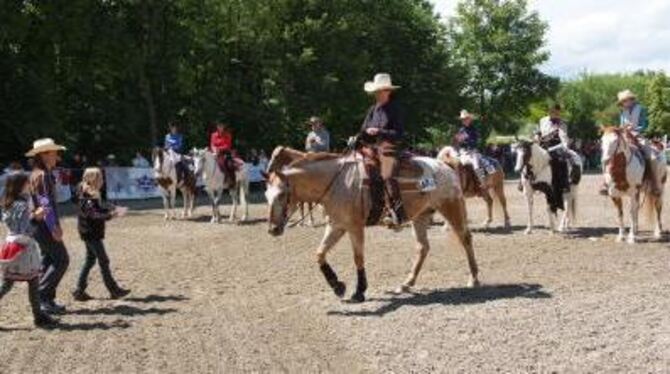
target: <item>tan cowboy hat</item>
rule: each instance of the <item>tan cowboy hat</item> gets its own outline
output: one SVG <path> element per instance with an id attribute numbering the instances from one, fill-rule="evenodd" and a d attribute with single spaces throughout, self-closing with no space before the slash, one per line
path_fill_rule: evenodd
<path id="1" fill-rule="evenodd" d="M 384 90 L 395 90 L 401 87 L 400 86 L 396 86 L 392 84 L 391 75 L 384 73 L 380 73 L 375 75 L 373 81 L 365 82 L 364 86 L 364 90 L 368 93 L 373 93 Z"/>
<path id="2" fill-rule="evenodd" d="M 459 119 L 462 119 L 460 120 L 467 118 L 474 118 L 474 115 L 466 110 L 464 109 L 465 110 L 461 110 L 460 114 Z"/>
<path id="3" fill-rule="evenodd" d="M 323 122 L 321 118 L 316 116 L 313 116 L 309 118 L 308 123 L 309 125 L 318 124 L 323 124 Z"/>
<path id="4" fill-rule="evenodd" d="M 24 155 L 27 157 L 33 157 L 39 154 L 52 151 L 65 151 L 66 147 L 56 144 L 53 139 L 49 138 L 37 139 L 33 144 L 33 148 Z"/>
<path id="5" fill-rule="evenodd" d="M 631 90 L 627 89 L 626 90 L 619 92 L 617 96 L 618 100 L 618 104 L 620 104 L 624 101 L 630 99 L 636 99 L 636 96 Z"/>

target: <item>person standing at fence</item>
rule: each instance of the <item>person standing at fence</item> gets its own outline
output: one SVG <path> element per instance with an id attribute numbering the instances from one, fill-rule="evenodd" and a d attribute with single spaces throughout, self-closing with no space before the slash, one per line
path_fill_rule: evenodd
<path id="1" fill-rule="evenodd" d="M 49 327 L 57 322 L 40 309 L 39 292 L 39 275 L 41 262 L 38 243 L 30 235 L 32 228 L 32 222 L 42 221 L 46 215 L 46 211 L 40 207 L 33 211 L 30 199 L 30 185 L 28 175 L 21 173 L 14 173 L 7 178 L 6 185 L 2 200 L 2 219 L 6 226 L 8 232 L 5 243 L 0 251 L 0 300 L 12 289 L 15 281 L 24 281 L 28 283 L 28 294 L 34 320 L 34 324 L 38 327 Z"/>
<path id="2" fill-rule="evenodd" d="M 305 147 L 306 152 L 330 152 L 330 135 L 324 125 L 322 120 L 317 117 L 311 117 L 307 123 L 311 126 L 311 130 L 306 138 Z"/>
<path id="3" fill-rule="evenodd" d="M 67 148 L 57 144 L 50 138 L 35 140 L 33 147 L 25 156 L 34 158 L 34 168 L 30 177 L 33 203 L 36 207 L 40 207 L 46 212 L 44 220 L 38 222 L 34 237 L 39 244 L 42 254 L 42 275 L 39 282 L 40 307 L 43 312 L 51 314 L 63 314 L 66 309 L 55 301 L 58 287 L 69 265 L 69 256 L 63 241 L 63 233 L 59 219 L 56 195 L 56 189 L 53 171 L 59 160 L 59 153 Z"/>
<path id="4" fill-rule="evenodd" d="M 150 164 L 148 160 L 144 157 L 140 151 L 137 151 L 135 157 L 132 161 L 132 166 L 136 168 L 150 168 Z"/>
<path id="5" fill-rule="evenodd" d="M 78 227 L 79 234 L 86 247 L 86 257 L 73 294 L 74 299 L 78 301 L 87 301 L 93 298 L 86 293 L 89 273 L 97 261 L 100 267 L 103 281 L 112 299 L 118 299 L 127 295 L 131 291 L 121 288 L 112 276 L 109 259 L 105 250 L 104 243 L 106 221 L 121 214 L 123 209 L 103 204 L 100 191 L 103 185 L 102 172 L 99 168 L 89 168 L 85 170 L 78 192 L 79 198 Z"/>

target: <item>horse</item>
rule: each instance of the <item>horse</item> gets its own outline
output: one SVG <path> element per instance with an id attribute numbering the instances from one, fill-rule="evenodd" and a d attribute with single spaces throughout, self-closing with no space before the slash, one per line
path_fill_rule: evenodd
<path id="1" fill-rule="evenodd" d="M 618 243 L 624 240 L 625 232 L 623 216 L 623 198 L 627 197 L 630 201 L 629 211 L 630 217 L 630 228 L 627 242 L 631 244 L 636 243 L 638 231 L 638 216 L 641 208 L 651 222 L 655 223 L 654 232 L 654 237 L 659 240 L 662 235 L 662 221 L 661 217 L 663 202 L 663 187 L 660 196 L 651 193 L 652 186 L 649 184 L 656 182 L 658 186 L 664 186 L 667 178 L 666 160 L 662 152 L 650 148 L 650 154 L 653 161 L 650 176 L 657 180 L 645 182 L 645 160 L 641 148 L 630 143 L 625 133 L 621 128 L 613 126 L 606 126 L 601 129 L 602 163 L 604 167 L 604 177 L 608 187 L 608 193 L 617 211 L 618 225 L 619 229 L 617 239 Z M 644 205 L 640 207 L 640 198 L 643 191 L 645 192 L 644 199 Z"/>
<path id="2" fill-rule="evenodd" d="M 481 197 L 485 201 L 487 208 L 487 218 L 483 224 L 487 229 L 493 221 L 493 207 L 494 201 L 498 203 L 502 209 L 504 217 L 504 226 L 507 230 L 511 227 L 509 214 L 508 214 L 506 197 L 504 191 L 504 180 L 505 176 L 501 165 L 496 163 L 494 172 L 486 176 L 484 186 L 480 186 L 477 178 L 471 166 L 462 164 L 455 148 L 450 146 L 446 146 L 437 154 L 437 159 L 445 163 L 458 171 L 463 192 L 465 198 Z"/>
<path id="3" fill-rule="evenodd" d="M 567 232 L 575 221 L 577 209 L 577 190 L 583 169 L 581 158 L 573 151 L 569 150 L 568 152 L 573 161 L 573 168 L 577 168 L 574 173 L 570 173 L 570 186 L 568 192 L 563 192 L 561 196 L 554 196 L 552 189 L 552 181 L 551 158 L 550 153 L 535 142 L 521 141 L 517 148 L 517 158 L 515 170 L 521 173 L 521 180 L 522 192 L 526 200 L 528 219 L 525 234 L 532 233 L 534 223 L 533 218 L 533 199 L 535 191 L 539 190 L 545 194 L 547 199 L 547 211 L 549 219 L 549 225 L 551 232 Z M 565 205 L 563 215 L 557 230 L 556 225 L 557 213 L 553 201 L 561 198 Z"/>
<path id="4" fill-rule="evenodd" d="M 187 171 L 185 180 L 177 187 L 177 178 L 176 163 L 184 157 L 171 150 L 165 150 L 161 148 L 155 148 L 152 154 L 154 168 L 155 178 L 162 196 L 165 213 L 165 220 L 175 219 L 174 209 L 176 208 L 176 201 L 177 189 L 181 192 L 183 199 L 183 210 L 180 218 L 191 217 L 193 213 L 196 193 L 196 179 L 192 171 Z"/>
<path id="5" fill-rule="evenodd" d="M 246 164 L 237 171 L 235 185 L 231 186 L 218 164 L 215 154 L 206 149 L 194 149 L 192 152 L 194 156 L 195 170 L 196 175 L 202 176 L 206 191 L 210 199 L 212 211 L 211 223 L 218 223 L 222 220 L 219 206 L 223 198 L 223 191 L 228 190 L 230 194 L 232 202 L 231 212 L 229 216 L 229 222 L 234 222 L 237 217 L 237 209 L 241 199 L 243 214 L 240 221 L 248 221 L 249 209 L 247 199 L 249 191 L 249 174 Z"/>
<path id="6" fill-rule="evenodd" d="M 336 296 L 343 297 L 347 286 L 340 281 L 325 257 L 346 232 L 351 240 L 357 274 L 357 287 L 351 298 L 351 302 L 364 302 L 367 288 L 364 255 L 364 231 L 375 203 L 370 194 L 372 190 L 363 157 L 355 152 L 342 155 L 319 153 L 315 154 L 305 153 L 281 146 L 274 149 L 268 168 L 266 196 L 268 203 L 268 233 L 276 237 L 283 234 L 288 221 L 300 202 L 320 203 L 329 217 L 322 240 L 316 251 L 317 264 Z M 398 288 L 398 292 L 407 292 L 414 286 L 430 247 L 427 232 L 432 215 L 436 211 L 442 214 L 451 225 L 456 238 L 465 251 L 470 271 L 469 285 L 474 287 L 479 285 L 477 264 L 475 259 L 471 233 L 468 227 L 465 205 L 457 173 L 443 163 L 431 158 L 416 157 L 409 161 L 402 161 L 399 178 L 404 207 L 410 219 L 416 244 L 416 254 L 411 271 L 404 283 Z M 431 183 L 416 179 L 417 169 L 430 172 L 433 178 Z M 427 191 L 419 186 L 430 184 L 435 187 Z"/>

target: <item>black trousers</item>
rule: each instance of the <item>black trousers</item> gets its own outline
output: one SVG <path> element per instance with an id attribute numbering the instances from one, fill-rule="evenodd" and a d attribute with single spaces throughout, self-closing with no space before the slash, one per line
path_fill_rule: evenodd
<path id="1" fill-rule="evenodd" d="M 27 281 L 28 285 L 28 294 L 32 312 L 34 317 L 37 318 L 41 313 L 40 309 L 39 294 L 39 282 L 38 278 L 34 278 L 34 279 Z M 5 280 L 0 282 L 0 300 L 13 288 L 15 281 L 9 280 Z"/>
<path id="2" fill-rule="evenodd" d="M 53 301 L 56 297 L 57 289 L 69 265 L 69 256 L 64 243 L 54 240 L 49 233 L 41 233 L 35 236 L 35 238 L 39 244 L 43 258 L 42 259 L 42 275 L 39 281 L 39 295 L 41 301 Z"/>
<path id="3" fill-rule="evenodd" d="M 112 275 L 110 267 L 110 262 L 108 257 L 102 240 L 85 240 L 86 252 L 86 257 L 79 276 L 77 284 L 77 291 L 84 292 L 88 284 L 88 277 L 91 270 L 97 261 L 100 267 L 103 281 L 108 291 L 112 292 L 117 291 L 119 287 Z"/>

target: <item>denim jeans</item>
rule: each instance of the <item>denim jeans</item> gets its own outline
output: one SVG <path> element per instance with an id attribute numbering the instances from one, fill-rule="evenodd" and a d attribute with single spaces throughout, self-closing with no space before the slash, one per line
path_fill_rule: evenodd
<path id="1" fill-rule="evenodd" d="M 102 240 L 85 240 L 86 252 L 86 257 L 79 276 L 76 290 L 79 291 L 84 292 L 88 283 L 88 277 L 91 270 L 97 261 L 99 265 L 104 283 L 109 292 L 113 292 L 119 289 L 118 285 L 111 274 L 110 263 Z"/>
<path id="2" fill-rule="evenodd" d="M 39 281 L 37 277 L 28 281 L 28 294 L 32 312 L 34 317 L 37 318 L 41 313 L 40 309 L 39 296 Z M 15 281 L 9 280 L 0 281 L 0 300 L 13 288 L 14 282 Z"/>
<path id="3" fill-rule="evenodd" d="M 40 301 L 53 301 L 56 297 L 57 288 L 61 281 L 69 265 L 69 256 L 66 248 L 63 242 L 56 241 L 47 233 L 41 233 L 34 236 L 38 243 L 39 243 L 42 255 L 42 275 L 39 281 Z"/>

